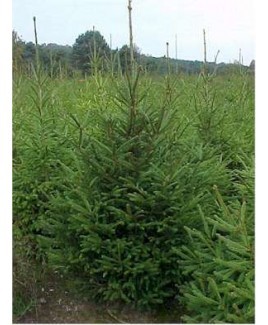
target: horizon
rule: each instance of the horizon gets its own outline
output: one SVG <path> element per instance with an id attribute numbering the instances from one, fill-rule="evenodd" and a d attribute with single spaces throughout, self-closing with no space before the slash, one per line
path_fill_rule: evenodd
<path id="1" fill-rule="evenodd" d="M 134 42 L 145 56 L 164 57 L 166 50 L 166 42 L 170 43 L 170 58 L 176 59 L 176 34 L 177 36 L 178 60 L 203 61 L 203 29 L 206 29 L 207 47 L 207 60 L 213 63 L 219 49 L 218 63 L 232 63 L 238 61 L 240 49 L 242 54 L 242 64 L 249 65 L 255 58 L 254 43 L 255 43 L 253 18 L 254 14 L 253 0 L 205 0 L 201 2 L 197 0 L 170 0 L 165 2 L 157 0 L 132 0 L 132 11 Z M 112 49 L 120 48 L 124 45 L 129 43 L 127 0 L 80 0 L 79 2 L 72 0 L 49 0 L 45 1 L 35 0 L 13 0 L 13 28 L 23 40 L 27 42 L 34 41 L 33 23 L 32 18 L 36 15 L 39 44 L 55 44 L 72 46 L 78 36 L 95 27 L 103 36 L 109 45 L 112 36 Z"/>
<path id="2" fill-rule="evenodd" d="M 52 45 L 63 46 L 63 47 L 67 46 L 72 48 L 73 45 L 67 44 L 62 44 L 47 42 L 49 43 L 39 43 L 38 45 L 42 46 L 43 45 L 47 46 Z M 201 59 L 186 59 L 170 57 L 171 60 L 184 61 L 199 62 L 203 62 L 203 60 Z M 157 59 L 165 58 L 165 54 L 162 56 L 155 56 L 149 53 L 147 54 L 141 52 L 140 54 L 145 56 L 147 57 L 151 57 Z M 235 62 L 224 62 L 222 61 L 216 62 L 217 65 L 224 64 L 234 64 L 238 63 L 238 60 L 235 60 Z M 253 60 L 254 62 L 255 60 L 255 58 L 248 63 L 250 64 L 239 63 L 243 66 L 249 66 Z M 26 43 L 33 43 L 34 45 L 34 41 L 28 41 L 21 38 L 22 41 Z M 115 51 L 120 50 L 120 48 L 119 48 L 115 48 L 110 50 Z M 213 61 L 208 61 L 207 59 L 207 63 L 215 63 L 215 60 Z M 18 32 L 19 31 L 13 30 L 18 33 L 19 37 L 20 36 Z M 105 40 L 109 47 L 110 47 L 106 39 Z M 126 45 L 129 46 L 129 44 L 123 44 L 122 46 Z M 95 30 L 95 32 L 100 32 L 97 30 Z M 86 31 L 83 33 L 82 33 L 78 35 L 84 34 Z M 89 31 L 93 31 L 91 30 L 87 30 Z M 136 45 L 135 42 L 134 45 Z"/>

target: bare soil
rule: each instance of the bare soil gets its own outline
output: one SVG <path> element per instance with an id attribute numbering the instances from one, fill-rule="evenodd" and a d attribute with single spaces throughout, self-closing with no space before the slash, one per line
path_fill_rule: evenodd
<path id="1" fill-rule="evenodd" d="M 102 304 L 83 298 L 76 296 L 73 291 L 66 290 L 62 280 L 57 278 L 53 278 L 46 282 L 45 286 L 41 285 L 38 289 L 37 295 L 35 299 L 35 306 L 21 317 L 13 318 L 13 324 L 40 324 L 63 324 L 61 323 L 73 324 L 118 323 L 180 323 L 180 316 L 175 308 L 172 310 L 166 310 L 162 308 L 157 311 L 152 311 L 150 312 L 137 310 L 132 307 L 116 303 Z"/>

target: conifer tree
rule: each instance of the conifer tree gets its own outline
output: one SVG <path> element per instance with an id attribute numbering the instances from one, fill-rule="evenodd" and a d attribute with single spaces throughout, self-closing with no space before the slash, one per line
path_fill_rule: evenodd
<path id="1" fill-rule="evenodd" d="M 248 197 L 248 204 L 244 198 L 242 203 L 225 204 L 216 186 L 214 188 L 216 195 L 219 208 L 219 213 L 213 216 L 208 216 L 200 208 L 200 213 L 203 224 L 203 230 L 192 229 L 185 227 L 190 240 L 190 244 L 183 247 L 179 254 L 181 259 L 179 263 L 183 268 L 183 274 L 189 279 L 181 288 L 182 299 L 187 308 L 188 312 L 184 319 L 187 323 L 254 323 L 254 225 L 251 193 L 247 191 Z"/>

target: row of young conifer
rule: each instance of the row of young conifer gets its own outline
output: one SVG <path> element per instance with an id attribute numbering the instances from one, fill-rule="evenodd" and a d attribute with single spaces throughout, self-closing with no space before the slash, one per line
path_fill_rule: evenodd
<path id="1" fill-rule="evenodd" d="M 168 304 L 173 300 L 186 311 L 182 321 L 191 323 L 208 322 L 250 323 L 254 321 L 254 114 L 253 77 L 240 72 L 225 78 L 203 72 L 198 78 L 169 74 L 165 77 L 152 79 L 139 66 L 123 76 L 104 75 L 98 70 L 82 84 L 75 80 L 51 80 L 38 63 L 31 79 L 21 76 L 14 77 L 13 122 L 13 197 L 15 258 L 42 261 L 43 265 L 76 280 L 78 287 L 89 295 L 105 301 L 119 301 L 147 308 Z"/>

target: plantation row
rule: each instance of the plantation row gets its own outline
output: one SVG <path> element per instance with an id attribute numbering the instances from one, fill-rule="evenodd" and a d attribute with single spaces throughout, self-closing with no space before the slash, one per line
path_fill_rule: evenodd
<path id="1" fill-rule="evenodd" d="M 99 72 L 82 82 L 73 79 L 53 80 L 37 69 L 32 80 L 22 76 L 14 77 L 13 108 L 13 168 L 14 260 L 15 278 L 23 282 L 27 276 L 23 270 L 25 261 L 38 261 L 46 269 L 52 269 L 76 279 L 80 290 L 103 301 L 119 301 L 143 308 L 153 308 L 174 301 L 185 311 L 184 322 L 203 323 L 227 322 L 232 323 L 254 322 L 254 79 L 242 71 L 223 77 L 203 73 L 199 76 L 169 75 L 152 79 L 137 67 L 131 76 L 113 77 Z M 17 285 L 14 298 L 23 295 L 23 288 Z"/>

